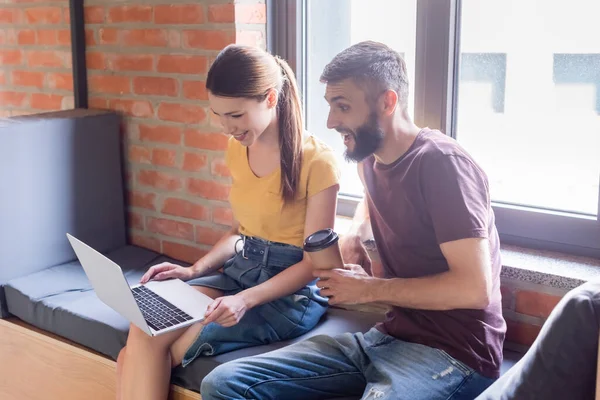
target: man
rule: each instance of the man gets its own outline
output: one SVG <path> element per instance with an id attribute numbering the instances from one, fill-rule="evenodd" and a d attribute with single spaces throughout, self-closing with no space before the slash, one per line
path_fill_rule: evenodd
<path id="1" fill-rule="evenodd" d="M 356 228 L 369 219 L 383 267 L 382 276 L 371 277 L 356 265 L 346 265 L 346 269 L 317 272 L 318 286 L 331 304 L 382 303 L 394 307 L 385 322 L 365 333 L 345 334 L 334 337 L 321 335 L 267 354 L 224 364 L 203 379 L 201 391 L 203 399 L 318 399 L 362 395 L 364 399 L 473 399 L 498 377 L 506 326 L 501 313 L 499 242 L 490 201 L 487 178 L 480 168 L 454 140 L 437 131 L 419 128 L 411 121 L 407 110 L 408 88 L 406 66 L 400 55 L 383 44 L 364 41 L 338 54 L 324 70 L 321 80 L 326 83 L 326 99 L 330 106 L 328 127 L 341 133 L 347 148 L 346 157 L 357 162 L 366 193 L 366 208 L 361 204 L 356 220 Z M 351 232 L 344 237 L 343 249 L 347 262 L 366 257 L 355 233 Z"/>

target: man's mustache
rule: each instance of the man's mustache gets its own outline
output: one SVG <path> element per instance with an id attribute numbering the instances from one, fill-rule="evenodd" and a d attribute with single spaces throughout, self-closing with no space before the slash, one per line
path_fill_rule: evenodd
<path id="1" fill-rule="evenodd" d="M 336 131 L 342 134 L 347 134 L 354 135 L 354 132 L 348 129 L 342 128 L 336 128 Z"/>

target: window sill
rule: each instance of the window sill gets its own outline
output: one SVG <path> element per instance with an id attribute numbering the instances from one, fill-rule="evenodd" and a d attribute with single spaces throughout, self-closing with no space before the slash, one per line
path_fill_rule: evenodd
<path id="1" fill-rule="evenodd" d="M 511 245 L 501 245 L 501 253 L 503 266 L 500 278 L 510 279 L 553 287 L 559 289 L 570 290 L 590 280 L 600 279 L 600 259 L 570 255 L 557 252 L 527 248 Z M 350 226 L 352 219 L 342 216 L 337 216 L 335 227 L 337 232 L 342 233 L 346 232 Z"/>

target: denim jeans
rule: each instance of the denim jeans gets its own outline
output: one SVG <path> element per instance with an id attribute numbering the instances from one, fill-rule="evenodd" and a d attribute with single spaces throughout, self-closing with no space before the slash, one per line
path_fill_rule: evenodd
<path id="1" fill-rule="evenodd" d="M 360 333 L 339 335 L 335 337 L 320 335 L 275 351 L 258 356 L 249 357 L 222 364 L 205 377 L 201 385 L 202 400 L 260 399 L 299 400 L 322 399 L 353 396 L 361 399 L 402 400 L 473 399 L 494 381 L 482 376 L 442 351 L 422 345 L 400 341 L 373 328 L 364 335 Z"/>
<path id="2" fill-rule="evenodd" d="M 286 340 L 298 337 L 313 329 L 327 309 L 327 299 L 318 295 L 318 289 L 314 281 L 292 294 L 250 309 L 237 324 L 231 327 L 224 327 L 215 323 L 206 325 L 183 357 L 182 364 L 185 368 L 198 357 L 212 356 L 244 348 Z M 301 261 L 303 257 L 303 250 L 295 246 L 271 242 L 258 238 L 245 237 L 243 249 L 224 264 L 223 272 L 188 281 L 188 284 L 215 288 L 223 291 L 224 295 L 233 295 L 248 288 L 262 284 L 291 266 Z"/>

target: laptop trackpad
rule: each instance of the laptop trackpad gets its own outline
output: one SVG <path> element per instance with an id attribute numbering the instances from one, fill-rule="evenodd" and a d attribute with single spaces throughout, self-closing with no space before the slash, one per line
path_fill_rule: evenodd
<path id="1" fill-rule="evenodd" d="M 208 296 L 196 290 L 186 283 L 178 279 L 172 279 L 164 281 L 150 281 L 144 285 L 172 304 L 193 317 L 194 320 L 203 319 L 206 310 L 213 300 Z"/>

